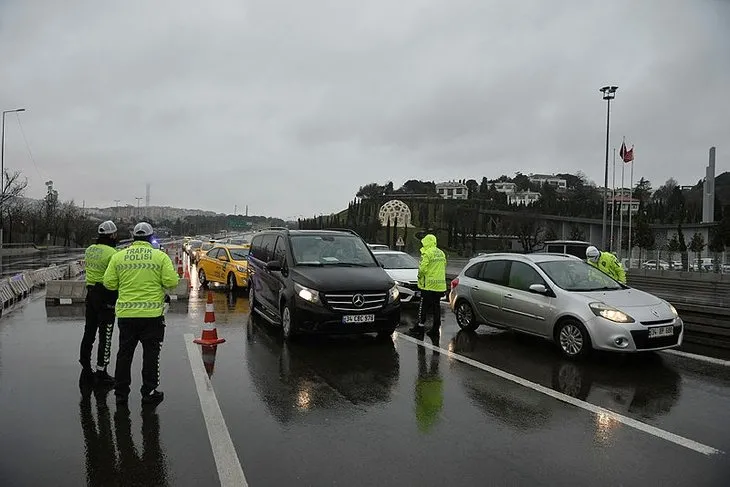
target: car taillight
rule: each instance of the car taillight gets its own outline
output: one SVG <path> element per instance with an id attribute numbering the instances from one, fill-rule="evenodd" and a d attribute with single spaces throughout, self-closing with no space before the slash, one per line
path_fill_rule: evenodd
<path id="1" fill-rule="evenodd" d="M 458 286 L 459 282 L 459 280 L 460 279 L 456 278 L 451 281 L 451 289 L 453 289 Z"/>

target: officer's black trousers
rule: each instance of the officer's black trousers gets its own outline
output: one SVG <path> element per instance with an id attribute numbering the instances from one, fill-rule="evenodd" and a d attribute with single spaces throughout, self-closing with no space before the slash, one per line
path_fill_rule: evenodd
<path id="1" fill-rule="evenodd" d="M 433 329 L 440 329 L 441 323 L 441 316 L 440 301 L 444 293 L 442 292 L 423 290 L 421 292 L 421 300 L 419 305 L 418 324 L 425 325 L 428 315 L 431 314 L 433 318 Z"/>
<path id="2" fill-rule="evenodd" d="M 110 361 L 114 317 L 113 300 L 115 296 L 110 297 L 110 293 L 100 284 L 87 287 L 85 319 L 85 327 L 80 349 L 80 356 L 79 361 L 84 369 L 91 369 L 91 356 L 97 333 L 99 338 L 97 349 L 97 367 L 106 368 Z"/>
<path id="3" fill-rule="evenodd" d="M 118 324 L 120 332 L 119 345 L 115 371 L 115 395 L 120 396 L 126 396 L 130 393 L 131 377 L 131 367 L 134 355 L 138 342 L 142 343 L 143 354 L 142 367 L 142 381 L 141 392 L 144 397 L 156 389 L 159 384 L 159 357 L 165 329 L 164 316 L 153 318 L 118 318 Z"/>

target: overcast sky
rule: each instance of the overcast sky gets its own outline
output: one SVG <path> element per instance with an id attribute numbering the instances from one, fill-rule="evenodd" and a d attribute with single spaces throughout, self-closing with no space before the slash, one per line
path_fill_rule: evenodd
<path id="1" fill-rule="evenodd" d="M 689 185 L 703 177 L 709 146 L 717 145 L 718 173 L 730 169 L 730 0 L 562 0 L 399 0 L 154 0 L 101 1 L 97 0 L 0 0 L 0 109 L 26 108 L 20 119 L 35 161 L 30 159 L 15 113 L 6 116 L 6 167 L 22 170 L 29 180 L 29 196 L 42 197 L 46 180 L 53 180 L 61 198 L 92 206 L 113 206 L 116 199 L 133 204 L 151 182 L 151 204 L 206 209 L 230 213 L 248 204 L 251 213 L 288 217 L 340 210 L 366 182 L 392 180 L 397 187 L 409 178 L 441 180 L 535 173 L 583 171 L 601 185 L 603 180 L 606 105 L 597 89 L 608 83 L 620 86 L 612 110 L 612 146 L 620 146 L 622 136 L 636 146 L 636 179 L 646 175 L 657 187 L 671 176 Z"/>

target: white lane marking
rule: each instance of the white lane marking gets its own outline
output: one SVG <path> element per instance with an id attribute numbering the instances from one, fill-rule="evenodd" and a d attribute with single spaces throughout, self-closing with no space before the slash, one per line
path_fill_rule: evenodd
<path id="1" fill-rule="evenodd" d="M 198 346 L 193 343 L 194 335 L 185 333 L 184 337 L 192 371 L 211 446 L 218 473 L 221 486 L 231 486 L 244 487 L 248 486 L 245 476 L 210 380 L 206 372 L 201 354 Z"/>
<path id="2" fill-rule="evenodd" d="M 676 350 L 663 350 L 661 353 L 678 356 L 699 361 L 701 361 L 721 366 L 730 367 L 730 360 L 724 360 L 690 353 Z"/>
<path id="3" fill-rule="evenodd" d="M 415 344 L 423 346 L 431 350 L 436 351 L 456 360 L 549 396 L 561 401 L 578 407 L 596 414 L 607 415 L 619 422 L 636 429 L 681 446 L 706 455 L 720 454 L 724 452 L 717 449 L 627 417 L 615 412 L 575 398 L 493 367 L 487 365 L 459 354 L 449 351 L 396 331 L 396 338 L 402 338 Z"/>

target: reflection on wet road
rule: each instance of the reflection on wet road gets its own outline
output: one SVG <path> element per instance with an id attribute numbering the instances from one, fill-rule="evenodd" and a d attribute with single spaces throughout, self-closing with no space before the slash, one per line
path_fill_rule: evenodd
<path id="1" fill-rule="evenodd" d="M 162 486 L 169 485 L 166 472 L 165 456 L 160 443 L 160 418 L 154 407 L 143 407 L 141 411 L 141 444 L 136 446 L 132 430 L 132 423 L 129 407 L 117 407 L 112 416 L 108 403 L 109 389 L 94 390 L 92 387 L 82 386 L 79 407 L 86 454 L 86 485 L 153 485 Z M 92 396 L 96 404 L 92 407 Z"/>
<path id="2" fill-rule="evenodd" d="M 726 452 L 730 451 L 730 369 L 665 354 L 630 356 L 599 354 L 582 363 L 564 360 L 553 346 L 538 339 L 482 327 L 478 333 L 460 332 L 449 310 L 442 308 L 444 325 L 440 339 L 424 338 L 430 349 L 399 336 L 384 341 L 370 335 L 350 337 L 304 337 L 285 344 L 278 329 L 249 316 L 247 296 L 213 291 L 218 334 L 227 342 L 216 347 L 200 347 L 201 358 L 240 461 L 250 485 L 523 485 L 584 485 L 597 482 L 608 485 L 725 485 L 730 472 L 727 454 L 705 455 L 614 420 L 613 416 L 592 413 L 453 358 L 449 351 L 577 399 Z M 79 389 L 76 356 L 84 309 L 65 308 L 49 319 L 40 298 L 0 323 L 0 476 L 11 485 L 217 485 L 217 468 L 186 352 L 185 334 L 201 334 L 206 293 L 193 289 L 192 301 L 172 303 L 162 355 L 161 385 L 167 399 L 155 409 L 143 409 L 134 394 L 128 409 L 116 407 L 108 390 Z M 401 333 L 413 324 L 415 309 L 404 312 Z"/>

